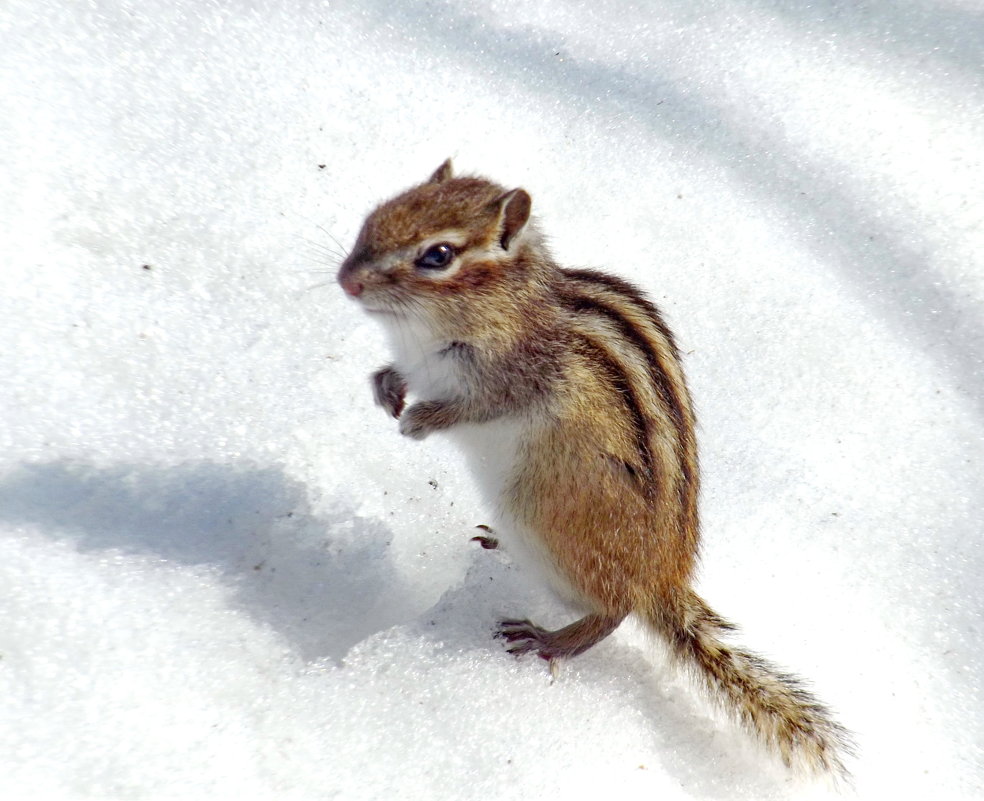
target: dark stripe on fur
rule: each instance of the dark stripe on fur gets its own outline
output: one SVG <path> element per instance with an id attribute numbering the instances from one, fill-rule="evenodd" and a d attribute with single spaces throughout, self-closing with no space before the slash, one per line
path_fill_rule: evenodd
<path id="1" fill-rule="evenodd" d="M 599 271 L 584 269 L 580 270 L 563 270 L 566 275 L 577 280 L 595 284 L 622 296 L 639 307 L 653 325 L 661 337 L 667 344 L 674 359 L 679 362 L 679 352 L 674 338 L 657 307 L 645 297 L 639 289 L 630 283 L 618 277 Z M 672 384 L 668 380 L 666 373 L 652 349 L 641 332 L 631 338 L 638 344 L 636 337 L 642 337 L 645 344 L 643 348 L 651 365 L 655 365 L 653 372 L 663 381 L 672 400 L 669 407 L 688 431 L 683 410 L 686 401 L 678 396 Z M 599 301 L 592 301 L 600 306 Z M 612 309 L 613 315 L 618 313 Z"/>
<path id="2" fill-rule="evenodd" d="M 659 361 L 658 357 L 647 337 L 615 309 L 594 299 L 581 295 L 568 295 L 561 298 L 563 303 L 573 312 L 590 312 L 606 318 L 626 340 L 632 343 L 641 353 L 647 362 L 649 375 L 658 396 L 674 421 L 677 431 L 678 442 L 683 446 L 689 442 L 689 430 L 685 416 L 670 380 Z"/>
<path id="3" fill-rule="evenodd" d="M 653 481 L 655 476 L 654 461 L 650 446 L 649 421 L 642 410 L 642 406 L 628 378 L 617 361 L 609 353 L 605 348 L 590 337 L 582 333 L 578 333 L 574 346 L 593 363 L 599 366 L 602 373 L 610 385 L 622 399 L 630 412 L 636 437 L 636 448 L 640 457 L 647 490 L 654 487 Z"/>
<path id="4" fill-rule="evenodd" d="M 619 277 L 601 271 L 586 269 L 563 269 L 564 274 L 571 278 L 601 285 L 611 291 L 626 297 L 640 307 L 651 320 L 654 326 L 669 345 L 674 358 L 679 359 L 679 352 L 671 331 L 663 319 L 659 310 L 643 293 L 638 287 Z"/>
<path id="5" fill-rule="evenodd" d="M 669 377 L 660 360 L 657 352 L 645 334 L 627 320 L 618 310 L 594 298 L 562 291 L 561 300 L 573 311 L 589 311 L 603 316 L 612 323 L 626 340 L 632 342 L 643 354 L 648 364 L 650 376 L 658 396 L 662 398 L 674 422 L 679 446 L 684 452 L 679 460 L 685 483 L 678 489 L 686 508 L 690 506 L 687 496 L 695 485 L 697 477 L 692 465 L 696 448 L 691 422 L 686 412 L 686 389 L 676 387 Z M 678 360 L 679 353 L 672 335 L 655 306 L 644 297 L 639 289 L 618 277 L 592 270 L 563 270 L 566 275 L 576 280 L 594 284 L 624 297 L 628 302 L 636 304 L 646 316 L 669 347 L 673 358 Z"/>

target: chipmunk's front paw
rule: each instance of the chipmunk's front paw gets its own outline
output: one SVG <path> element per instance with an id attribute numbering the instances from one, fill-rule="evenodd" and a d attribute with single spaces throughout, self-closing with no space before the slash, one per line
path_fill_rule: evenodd
<path id="1" fill-rule="evenodd" d="M 433 413 L 432 404 L 422 402 L 414 404 L 405 410 L 399 422 L 399 430 L 401 434 L 416 440 L 422 440 L 435 430 L 433 423 Z"/>
<path id="2" fill-rule="evenodd" d="M 407 384 L 402 375 L 392 368 L 388 367 L 380 370 L 372 375 L 371 380 L 375 402 L 382 407 L 395 418 L 399 418 L 405 404 L 405 397 L 407 390 Z"/>

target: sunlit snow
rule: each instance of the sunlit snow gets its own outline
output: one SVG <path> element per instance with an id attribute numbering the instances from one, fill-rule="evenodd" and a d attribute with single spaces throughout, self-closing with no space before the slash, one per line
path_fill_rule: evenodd
<path id="1" fill-rule="evenodd" d="M 837 792 L 789 775 L 668 667 L 660 648 L 630 624 L 552 677 L 540 659 L 513 660 L 491 636 L 496 619 L 517 615 L 560 626 L 574 615 L 507 555 L 468 542 L 488 517 L 459 456 L 440 436 L 412 443 L 372 401 L 366 376 L 387 359 L 382 333 L 334 284 L 336 264 L 372 205 L 427 176 L 449 155 L 459 169 L 527 189 L 556 256 L 567 265 L 604 267 L 640 284 L 677 331 L 701 423 L 705 544 L 700 590 L 720 613 L 742 625 L 740 641 L 807 679 L 858 740 L 854 793 L 862 799 L 984 797 L 982 633 L 984 566 L 984 8 L 978 0 L 654 0 L 650 2 L 175 0 L 64 2 L 9 0 L 0 6 L 0 794 L 3 798 L 662 799 L 801 799 Z"/>

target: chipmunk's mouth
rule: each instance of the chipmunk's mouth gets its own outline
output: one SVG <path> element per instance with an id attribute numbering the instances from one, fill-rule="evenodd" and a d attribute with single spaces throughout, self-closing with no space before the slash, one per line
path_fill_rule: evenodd
<path id="1" fill-rule="evenodd" d="M 355 298 L 363 310 L 368 314 L 392 317 L 406 317 L 406 311 L 398 299 L 391 298 L 384 292 L 366 292 Z"/>
<path id="2" fill-rule="evenodd" d="M 373 306 L 367 305 L 363 302 L 363 310 L 370 315 L 378 315 L 396 317 L 405 316 L 400 313 L 400 311 L 391 307 L 383 306 Z"/>

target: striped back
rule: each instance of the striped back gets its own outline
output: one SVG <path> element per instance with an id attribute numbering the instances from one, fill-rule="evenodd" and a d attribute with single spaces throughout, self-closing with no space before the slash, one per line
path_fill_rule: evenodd
<path id="1" fill-rule="evenodd" d="M 622 399 L 637 435 L 637 448 L 642 482 L 657 491 L 653 483 L 658 477 L 670 483 L 680 502 L 681 522 L 692 545 L 697 546 L 697 500 L 699 484 L 694 414 L 674 339 L 656 307 L 635 286 L 620 278 L 600 271 L 563 269 L 564 280 L 558 282 L 558 300 L 568 313 L 575 346 Z"/>

